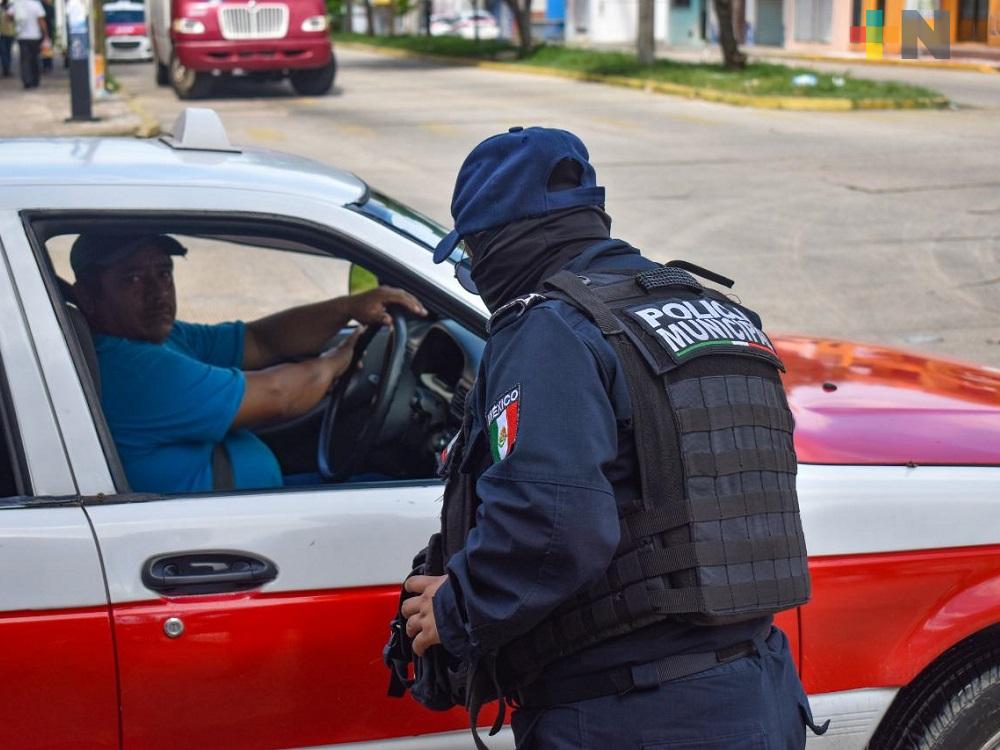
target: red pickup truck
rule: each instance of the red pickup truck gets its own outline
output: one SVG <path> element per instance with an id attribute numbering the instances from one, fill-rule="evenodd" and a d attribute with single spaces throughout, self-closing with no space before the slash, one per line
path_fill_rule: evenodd
<path id="1" fill-rule="evenodd" d="M 329 91 L 334 81 L 336 66 L 329 35 L 325 5 L 322 0 L 150 0 L 148 18 L 153 45 L 157 84 L 172 86 L 180 99 L 199 98 L 208 95 L 214 78 L 232 75 L 245 75 L 264 80 L 288 77 L 296 92 L 302 95 L 322 95 Z"/>

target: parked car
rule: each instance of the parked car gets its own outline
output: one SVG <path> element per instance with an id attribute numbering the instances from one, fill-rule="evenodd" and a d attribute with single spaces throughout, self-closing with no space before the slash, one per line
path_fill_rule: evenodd
<path id="1" fill-rule="evenodd" d="M 59 747 L 125 749 L 325 747 L 354 742 L 370 748 L 464 748 L 470 745 L 463 712 L 429 713 L 411 700 L 389 699 L 381 650 L 412 555 L 439 523 L 441 483 L 434 475 L 434 455 L 456 430 L 482 354 L 487 312 L 480 300 L 460 289 L 450 264 L 433 265 L 431 251 L 444 229 L 355 177 L 327 165 L 265 150 L 232 147 L 213 112 L 189 110 L 175 129 L 178 140 L 50 139 L 0 141 L 0 644 L 0 747 L 25 750 Z M 1000 371 L 885 348 L 805 336 L 774 339 L 787 367 L 785 385 L 797 421 L 798 487 L 813 579 L 813 601 L 776 619 L 787 634 L 818 720 L 833 719 L 828 735 L 810 739 L 810 749 L 996 749 L 1000 723 Z M 363 433 L 371 439 L 358 473 L 375 472 L 382 478 L 276 489 L 177 494 L 136 493 L 130 488 L 100 406 L 101 382 L 86 321 L 72 301 L 66 249 L 80 231 L 123 226 L 178 236 L 191 250 L 177 265 L 183 318 L 206 322 L 348 292 L 349 268 L 363 269 L 418 296 L 431 313 L 425 320 L 396 316 L 392 330 L 379 330 L 346 391 L 302 418 L 258 430 L 287 472 L 315 470 L 320 450 L 335 467 Z M 507 731 L 489 746 L 513 747 Z"/>
<path id="2" fill-rule="evenodd" d="M 235 75 L 267 80 L 289 78 L 295 91 L 302 95 L 324 95 L 331 89 L 336 73 L 336 63 L 329 36 L 326 8 L 323 0 L 237 0 L 233 2 L 202 2 L 198 0 L 149 0 L 149 24 L 156 64 L 156 82 L 160 85 L 171 85 L 180 99 L 202 98 L 210 92 L 214 78 Z"/>
<path id="3" fill-rule="evenodd" d="M 140 2 L 133 2 L 129 0 L 107 3 L 103 6 L 106 32 L 106 56 L 109 61 L 152 60 L 152 46 L 147 31 L 144 5 Z"/>
<path id="4" fill-rule="evenodd" d="M 453 23 L 451 33 L 466 39 L 496 40 L 499 36 L 499 26 L 495 17 L 487 11 L 463 11 Z"/>
<path id="5" fill-rule="evenodd" d="M 454 25 L 458 19 L 457 15 L 437 14 L 430 15 L 430 25 L 429 29 L 432 36 L 442 36 L 452 34 Z"/>

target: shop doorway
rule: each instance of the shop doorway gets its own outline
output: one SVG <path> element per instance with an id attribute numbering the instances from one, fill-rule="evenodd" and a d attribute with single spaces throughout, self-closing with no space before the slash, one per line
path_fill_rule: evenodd
<path id="1" fill-rule="evenodd" d="M 669 9 L 668 40 L 671 45 L 684 45 L 700 43 L 705 37 L 705 16 L 703 0 L 670 0 Z"/>
<path id="2" fill-rule="evenodd" d="M 757 0 L 756 7 L 756 20 L 753 38 L 755 44 L 760 45 L 782 47 L 784 43 L 783 0 Z"/>
<path id="3" fill-rule="evenodd" d="M 988 39 L 989 0 L 959 0 L 958 6 L 959 14 L 957 29 L 957 42 L 975 42 L 986 43 Z"/>

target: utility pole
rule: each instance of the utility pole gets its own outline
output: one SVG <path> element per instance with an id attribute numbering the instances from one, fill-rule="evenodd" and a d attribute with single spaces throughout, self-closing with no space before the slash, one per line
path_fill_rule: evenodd
<path id="1" fill-rule="evenodd" d="M 473 0 L 473 20 L 472 18 L 474 32 L 475 46 L 478 53 L 480 43 L 479 24 L 479 0 Z"/>
<path id="2" fill-rule="evenodd" d="M 654 11 L 654 0 L 638 0 L 637 58 L 639 63 L 643 65 L 649 65 L 653 63 L 655 58 Z"/>

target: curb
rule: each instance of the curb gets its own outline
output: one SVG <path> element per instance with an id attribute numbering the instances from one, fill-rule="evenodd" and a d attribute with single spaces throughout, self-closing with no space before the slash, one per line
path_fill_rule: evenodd
<path id="1" fill-rule="evenodd" d="M 899 100 L 867 99 L 853 100 L 845 98 L 750 95 L 645 79 L 606 75 L 527 65 L 430 54 L 357 42 L 334 40 L 337 45 L 344 48 L 361 50 L 393 57 L 423 60 L 458 66 L 471 67 L 605 84 L 657 93 L 746 107 L 803 111 L 841 111 L 887 109 L 942 108 L 949 104 L 947 97 L 917 98 Z"/>
<path id="2" fill-rule="evenodd" d="M 160 126 L 157 120 L 151 116 L 136 96 L 132 95 L 126 95 L 126 102 L 129 108 L 140 120 L 140 125 L 129 134 L 139 138 L 152 138 L 158 136 L 161 131 Z"/>
<path id="3" fill-rule="evenodd" d="M 770 54 L 750 53 L 755 59 L 765 61 L 783 59 L 792 59 L 831 64 L 849 64 L 881 66 L 889 66 L 949 70 L 990 74 L 1000 74 L 1000 67 L 982 63 L 956 63 L 934 60 L 899 60 L 890 58 L 876 59 L 791 53 Z"/>

